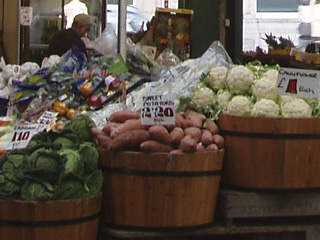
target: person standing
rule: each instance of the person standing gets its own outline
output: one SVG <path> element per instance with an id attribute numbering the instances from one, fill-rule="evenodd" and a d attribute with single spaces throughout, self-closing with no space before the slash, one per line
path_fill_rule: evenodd
<path id="1" fill-rule="evenodd" d="M 82 52 L 87 56 L 87 52 L 85 44 L 81 38 L 86 36 L 87 32 L 90 32 L 90 27 L 94 24 L 91 19 L 87 14 L 77 14 L 74 18 L 71 28 L 61 30 L 54 34 L 52 38 L 49 42 L 48 52 L 48 56 L 55 54 L 61 56 L 74 46 L 75 46 Z"/>

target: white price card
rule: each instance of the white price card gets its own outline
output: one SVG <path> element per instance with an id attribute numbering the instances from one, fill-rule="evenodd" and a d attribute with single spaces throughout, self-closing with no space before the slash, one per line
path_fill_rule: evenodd
<path id="1" fill-rule="evenodd" d="M 303 98 L 319 98 L 320 82 L 320 71 L 314 70 L 299 69 L 291 68 L 281 68 L 278 73 L 277 86 L 277 95 L 288 95 L 295 96 Z"/>
<path id="2" fill-rule="evenodd" d="M 37 121 L 37 123 L 45 125 L 47 131 L 50 131 L 53 127 L 57 119 L 58 113 L 56 112 L 45 111 L 40 117 Z"/>
<path id="3" fill-rule="evenodd" d="M 25 148 L 33 136 L 34 135 L 44 129 L 43 125 L 36 124 L 32 124 L 30 125 L 18 125 L 14 126 L 14 131 L 11 139 L 9 144 L 8 145 L 6 150 L 11 150 Z"/>
<path id="4" fill-rule="evenodd" d="M 174 99 L 173 95 L 169 94 L 165 95 L 154 95 L 144 96 L 143 99 L 143 105 L 141 111 L 141 124 L 144 125 L 174 125 L 175 123 L 175 108 Z"/>

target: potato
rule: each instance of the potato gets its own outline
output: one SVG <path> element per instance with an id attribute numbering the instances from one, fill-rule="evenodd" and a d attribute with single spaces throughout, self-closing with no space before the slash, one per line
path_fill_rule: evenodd
<path id="1" fill-rule="evenodd" d="M 219 129 L 217 125 L 213 120 L 209 119 L 207 119 L 205 123 L 205 128 L 211 132 L 213 134 L 217 134 L 219 133 Z"/>
<path id="2" fill-rule="evenodd" d="M 201 114 L 189 109 L 190 110 L 187 110 L 185 114 L 186 116 L 186 118 L 187 126 L 192 127 L 197 127 L 201 129 L 203 126 L 203 122 L 205 121 L 206 117 L 202 114 Z"/>
<path id="3" fill-rule="evenodd" d="M 212 133 L 208 130 L 206 129 L 204 129 L 202 130 L 201 141 L 204 146 L 207 146 L 213 143 L 213 137 Z"/>
<path id="4" fill-rule="evenodd" d="M 222 136 L 218 134 L 214 134 L 213 137 L 213 141 L 220 149 L 223 148 L 224 148 L 224 138 Z"/>
<path id="5" fill-rule="evenodd" d="M 153 125 L 155 126 L 151 126 L 149 129 L 150 138 L 153 140 L 160 142 L 167 145 L 170 145 L 171 143 L 170 135 L 167 129 L 163 126 Z"/>
<path id="6" fill-rule="evenodd" d="M 98 146 L 102 148 L 109 149 L 109 144 L 110 146 L 111 139 L 110 137 L 103 134 L 99 134 L 96 138 Z"/>
<path id="7" fill-rule="evenodd" d="M 144 126 L 141 125 L 141 123 L 140 119 L 131 119 L 127 120 L 123 123 L 117 127 L 115 128 L 111 128 L 110 137 L 113 138 L 120 134 L 133 130 L 138 129 L 144 129 Z"/>
<path id="8" fill-rule="evenodd" d="M 110 122 L 116 122 L 123 123 L 128 120 L 131 119 L 139 119 L 141 113 L 129 110 L 121 110 L 116 112 L 115 112 L 112 114 L 110 116 L 107 120 Z"/>
<path id="9" fill-rule="evenodd" d="M 179 150 L 180 149 L 184 152 L 189 153 L 196 152 L 197 150 L 197 143 L 190 135 L 186 135 L 181 141 L 179 146 Z"/>
<path id="10" fill-rule="evenodd" d="M 140 144 L 140 150 L 144 152 L 171 152 L 173 150 L 171 146 L 167 145 L 157 141 L 153 140 L 147 140 L 149 141 L 145 141 Z"/>
<path id="11" fill-rule="evenodd" d="M 205 151 L 216 151 L 220 148 L 214 143 L 213 143 L 209 145 L 205 148 Z"/>
<path id="12" fill-rule="evenodd" d="M 150 136 L 148 131 L 147 130 L 139 129 L 133 129 L 135 130 L 127 131 L 118 135 L 110 141 L 109 149 L 112 151 L 133 150 L 138 151 L 140 147 L 140 144 L 145 141 L 150 140 Z"/>
<path id="13" fill-rule="evenodd" d="M 194 127 L 188 127 L 184 129 L 184 131 L 185 135 L 189 135 L 198 143 L 201 139 L 201 135 L 202 133 L 200 128 Z"/>
<path id="14" fill-rule="evenodd" d="M 180 143 L 184 136 L 185 136 L 184 131 L 182 128 L 178 127 L 175 128 L 171 131 L 169 135 L 170 135 L 171 143 L 172 146 L 179 146 Z"/>

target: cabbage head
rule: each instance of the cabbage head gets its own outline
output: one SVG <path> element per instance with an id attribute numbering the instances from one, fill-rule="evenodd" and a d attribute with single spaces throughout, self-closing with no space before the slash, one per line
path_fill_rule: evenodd
<path id="1" fill-rule="evenodd" d="M 91 194 L 89 189 L 84 183 L 81 179 L 80 179 L 72 177 L 65 179 L 58 185 L 58 187 L 55 196 L 55 198 L 60 200 L 71 199 L 75 199 L 80 198 L 87 197 Z"/>
<path id="2" fill-rule="evenodd" d="M 98 169 L 99 157 L 99 152 L 94 143 L 90 142 L 83 142 L 79 147 L 79 152 L 84 162 L 85 168 L 85 173 L 90 173 Z"/>
<path id="3" fill-rule="evenodd" d="M 41 182 L 31 181 L 27 181 L 26 183 L 22 185 L 21 190 L 20 197 L 22 200 L 31 201 L 44 201 L 53 200 L 54 198 L 54 189 L 52 185 L 46 182 Z"/>
<path id="4" fill-rule="evenodd" d="M 64 171 L 64 176 L 72 175 L 75 176 L 82 177 L 84 173 L 84 162 L 81 158 L 80 154 L 76 150 L 65 148 L 66 149 L 62 149 L 58 152 L 61 158 L 62 157 L 63 158 L 65 162 Z"/>
<path id="5" fill-rule="evenodd" d="M 0 198 L 15 198 L 15 199 L 19 196 L 20 190 L 20 185 L 14 182 L 9 180 L 5 175 L 1 174 L 0 175 Z"/>
<path id="6" fill-rule="evenodd" d="M 90 194 L 93 195 L 97 194 L 100 192 L 101 192 L 103 184 L 103 174 L 101 170 L 97 170 L 90 174 L 91 175 L 86 176 L 85 181 L 86 184 L 90 190 Z"/>
<path id="7" fill-rule="evenodd" d="M 65 131 L 69 130 L 73 133 L 76 134 L 80 141 L 87 141 L 92 140 L 93 136 L 91 132 L 91 128 L 96 126 L 92 119 L 89 116 L 85 115 L 77 115 L 77 116 L 68 122 L 66 124 L 63 129 L 63 131 Z"/>
<path id="8" fill-rule="evenodd" d="M 61 136 L 58 136 L 53 142 L 54 144 L 58 144 L 62 147 L 60 148 L 74 148 L 76 147 L 78 142 L 78 138 L 75 134 L 69 133 L 70 134 L 65 134 Z"/>

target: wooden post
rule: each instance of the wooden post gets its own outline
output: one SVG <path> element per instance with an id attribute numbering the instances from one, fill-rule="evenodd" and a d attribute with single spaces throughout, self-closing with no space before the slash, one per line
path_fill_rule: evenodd
<path id="1" fill-rule="evenodd" d="M 126 40 L 127 36 L 126 31 L 126 24 L 127 0 L 119 0 L 118 15 L 118 52 L 122 57 L 124 60 L 125 62 L 126 60 Z"/>

